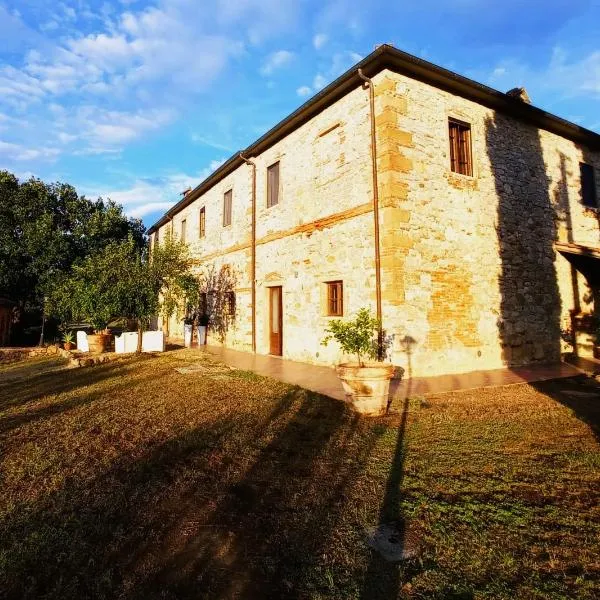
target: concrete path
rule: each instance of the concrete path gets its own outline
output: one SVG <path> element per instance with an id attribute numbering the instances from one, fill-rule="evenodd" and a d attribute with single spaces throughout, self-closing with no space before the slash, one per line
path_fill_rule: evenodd
<path id="1" fill-rule="evenodd" d="M 425 396 L 454 391 L 540 381 L 581 375 L 581 371 L 570 365 L 562 363 L 551 365 L 545 365 L 472 372 L 463 374 L 407 379 L 403 381 L 392 380 L 390 393 L 395 397 L 402 399 L 408 396 Z M 217 346 L 207 346 L 203 348 L 227 364 L 238 369 L 251 371 L 340 400 L 344 400 L 344 394 L 340 383 L 332 367 L 319 366 L 292 361 L 273 356 L 257 355 L 250 353 L 237 351 Z"/>

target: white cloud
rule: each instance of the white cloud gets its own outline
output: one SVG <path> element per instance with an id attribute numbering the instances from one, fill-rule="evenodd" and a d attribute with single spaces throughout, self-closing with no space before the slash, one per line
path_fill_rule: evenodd
<path id="1" fill-rule="evenodd" d="M 5 142 L 0 140 L 0 155 L 4 160 L 13 161 L 21 161 L 38 160 L 51 161 L 57 158 L 60 153 L 60 149 L 49 147 L 28 148 L 16 143 Z"/>
<path id="2" fill-rule="evenodd" d="M 330 82 L 347 70 L 354 64 L 363 59 L 362 55 L 352 51 L 336 52 L 332 57 L 330 66 L 325 70 L 325 74 L 319 72 L 313 79 L 312 86 L 303 85 L 296 90 L 297 94 L 301 97 L 305 97 L 322 89 Z"/>
<path id="3" fill-rule="evenodd" d="M 314 77 L 313 82 L 313 89 L 317 91 L 323 88 L 327 84 L 327 80 L 326 79 L 323 75 L 319 74 L 318 74 Z"/>
<path id="4" fill-rule="evenodd" d="M 327 42 L 329 37 L 325 34 L 321 33 L 318 34 L 316 34 L 313 38 L 313 45 L 316 50 L 320 50 Z"/>
<path id="5" fill-rule="evenodd" d="M 292 52 L 285 50 L 279 50 L 269 55 L 263 63 L 260 69 L 260 75 L 267 76 L 273 74 L 273 72 L 286 66 L 292 62 L 294 55 Z"/>
<path id="6" fill-rule="evenodd" d="M 114 189 L 103 188 L 85 189 L 87 197 L 98 197 L 109 198 L 123 206 L 126 214 L 132 217 L 141 218 L 153 213 L 163 213 L 181 199 L 181 193 L 186 189 L 195 187 L 224 163 L 226 159 L 211 160 L 207 167 L 192 175 L 182 172 L 170 173 L 156 177 L 140 178 L 134 178 L 130 185 Z"/>
<path id="7" fill-rule="evenodd" d="M 308 86 L 301 86 L 296 90 L 297 94 L 301 97 L 305 97 L 309 96 L 312 92 L 312 89 Z"/>
<path id="8" fill-rule="evenodd" d="M 190 136 L 191 141 L 197 144 L 201 144 L 207 146 L 220 150 L 233 153 L 234 152 L 234 148 L 220 141 L 215 141 L 205 136 L 196 133 L 192 133 Z"/>
<path id="9" fill-rule="evenodd" d="M 65 144 L 66 144 L 73 141 L 79 137 L 76 135 L 69 134 L 64 132 L 59 132 L 57 138 L 58 136 L 59 141 Z"/>
<path id="10" fill-rule="evenodd" d="M 537 69 L 526 63 L 512 60 L 503 60 L 487 74 L 475 71 L 470 74 L 473 78 L 485 80 L 491 85 L 505 91 L 516 86 L 523 86 L 527 88 L 535 104 L 535 98 L 545 93 L 556 94 L 564 98 L 580 96 L 585 97 L 600 98 L 600 51 L 595 51 L 574 61 L 561 47 L 555 47 L 546 66 Z"/>

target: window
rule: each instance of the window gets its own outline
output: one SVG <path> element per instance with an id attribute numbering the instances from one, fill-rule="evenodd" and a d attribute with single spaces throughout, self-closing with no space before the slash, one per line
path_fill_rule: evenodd
<path id="1" fill-rule="evenodd" d="M 232 195 L 233 193 L 231 189 L 224 194 L 223 213 L 223 226 L 225 227 L 231 225 L 232 213 Z"/>
<path id="2" fill-rule="evenodd" d="M 267 172 L 267 207 L 271 207 L 279 203 L 279 162 L 277 162 L 268 167 Z"/>
<path id="3" fill-rule="evenodd" d="M 186 219 L 183 219 L 181 222 L 181 242 L 184 243 L 186 242 Z"/>
<path id="4" fill-rule="evenodd" d="M 343 316 L 343 281 L 334 281 L 332 282 L 327 282 L 327 316 Z"/>
<path id="5" fill-rule="evenodd" d="M 235 316 L 235 292 L 231 291 L 227 291 L 229 292 L 225 292 L 224 303 L 224 311 L 226 315 Z"/>
<path id="6" fill-rule="evenodd" d="M 595 182 L 594 166 L 584 163 L 580 163 L 581 187 L 582 201 L 585 206 L 592 208 L 598 208 L 597 194 Z"/>
<path id="7" fill-rule="evenodd" d="M 205 220 L 205 207 L 200 208 L 199 217 L 199 237 L 201 238 L 205 237 L 205 225 L 206 227 Z"/>
<path id="8" fill-rule="evenodd" d="M 452 119 L 449 119 L 450 160 L 451 164 L 451 171 L 465 175 L 472 176 L 471 128 L 470 124 Z"/>

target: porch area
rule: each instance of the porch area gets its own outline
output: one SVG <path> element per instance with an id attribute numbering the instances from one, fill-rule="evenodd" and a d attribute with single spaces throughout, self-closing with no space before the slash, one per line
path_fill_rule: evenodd
<path id="1" fill-rule="evenodd" d="M 529 383 L 576 376 L 581 374 L 582 370 L 564 362 L 551 365 L 535 365 L 524 367 L 510 368 L 422 378 L 393 379 L 390 388 L 390 397 L 396 399 L 403 399 L 407 397 L 424 396 L 456 391 L 501 386 L 522 383 Z M 345 400 L 341 384 L 333 368 L 297 362 L 274 356 L 257 355 L 247 352 L 238 351 L 219 346 L 203 346 L 203 348 L 230 366 L 237 369 L 249 371 L 308 389 L 315 392 L 339 400 Z"/>

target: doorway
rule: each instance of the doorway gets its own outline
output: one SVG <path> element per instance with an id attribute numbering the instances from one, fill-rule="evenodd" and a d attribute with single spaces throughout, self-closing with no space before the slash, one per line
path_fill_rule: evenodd
<path id="1" fill-rule="evenodd" d="M 280 356 L 282 355 L 282 348 L 283 344 L 282 329 L 283 318 L 282 311 L 282 286 L 269 287 L 269 328 L 270 354 Z"/>

